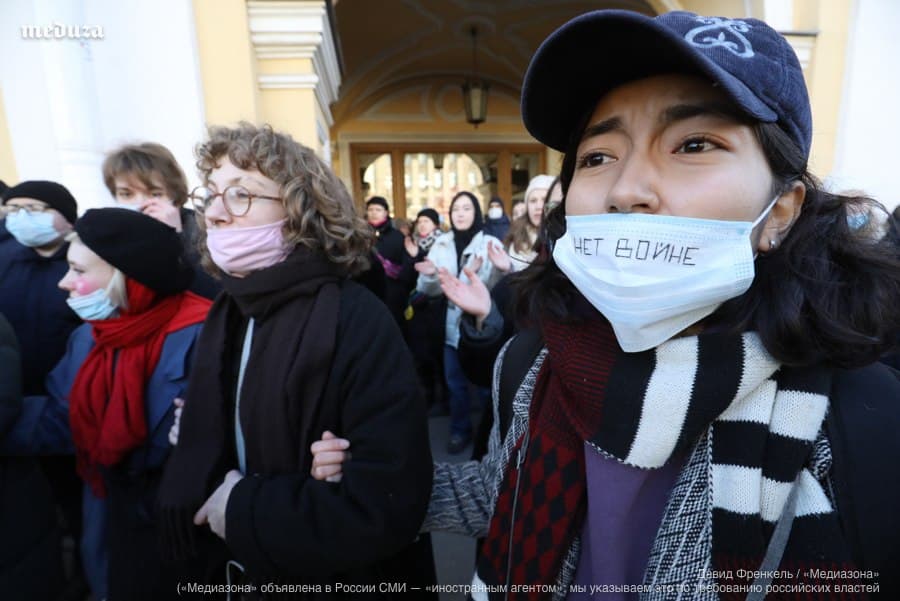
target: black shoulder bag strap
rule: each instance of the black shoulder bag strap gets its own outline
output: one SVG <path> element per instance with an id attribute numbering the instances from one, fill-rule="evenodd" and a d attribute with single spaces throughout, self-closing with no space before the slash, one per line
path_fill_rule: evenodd
<path id="1" fill-rule="evenodd" d="M 501 368 L 499 383 L 499 426 L 502 440 L 508 430 L 512 419 L 512 406 L 514 397 L 518 389 L 543 346 L 543 340 L 540 330 L 536 328 L 530 328 L 521 331 L 514 337 L 507 348 Z"/>

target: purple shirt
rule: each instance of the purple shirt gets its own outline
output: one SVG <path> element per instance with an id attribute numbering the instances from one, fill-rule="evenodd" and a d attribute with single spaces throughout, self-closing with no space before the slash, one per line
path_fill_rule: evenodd
<path id="1" fill-rule="evenodd" d="M 684 464 L 685 456 L 676 456 L 659 469 L 640 469 L 603 456 L 585 442 L 588 507 L 581 538 L 581 553 L 573 584 L 584 588 L 584 592 L 570 591 L 566 600 L 591 600 L 590 584 L 642 584 L 651 549 L 672 489 Z M 636 594 L 614 593 L 599 593 L 593 597 L 606 600 L 637 598 Z"/>

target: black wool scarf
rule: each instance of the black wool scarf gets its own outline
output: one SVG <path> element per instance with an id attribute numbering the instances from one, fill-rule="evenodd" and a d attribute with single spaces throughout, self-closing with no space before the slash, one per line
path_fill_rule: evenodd
<path id="1" fill-rule="evenodd" d="M 242 386 L 240 416 L 245 443 L 247 472 L 265 474 L 294 473 L 308 461 L 309 433 L 303 429 L 315 419 L 327 380 L 335 347 L 340 293 L 340 275 L 335 265 L 319 254 L 300 246 L 280 264 L 252 273 L 245 278 L 223 277 L 223 290 L 210 310 L 195 350 L 196 359 L 186 394 L 178 442 L 171 455 L 161 482 L 159 498 L 163 550 L 176 559 L 189 558 L 196 552 L 197 527 L 192 522 L 193 515 L 219 485 L 229 469 L 237 468 L 233 439 L 235 369 L 242 342 L 239 332 L 248 318 L 254 318 L 254 335 Z"/>
<path id="2" fill-rule="evenodd" d="M 824 475 L 808 468 L 827 411 L 831 372 L 823 367 L 788 367 L 779 365 L 765 350 L 756 334 L 711 334 L 673 339 L 645 353 L 621 352 L 608 323 L 598 315 L 577 324 L 544 323 L 543 332 L 548 351 L 535 384 L 529 414 L 529 429 L 516 443 L 500 487 L 474 585 L 484 584 L 488 593 L 472 594 L 475 599 L 504 598 L 503 584 L 528 585 L 507 599 L 563 598 L 566 591 L 550 593 L 559 583 L 572 583 L 570 552 L 587 512 L 585 442 L 604 455 L 640 469 L 658 469 L 674 455 L 694 450 L 672 493 L 647 565 L 642 599 L 665 599 L 687 591 L 687 598 L 745 598 L 793 484 L 797 482 L 797 511 L 780 567 L 792 576 L 775 577 L 775 586 L 805 584 L 808 599 L 828 583 L 822 572 L 854 569 L 835 511 L 820 482 Z"/>

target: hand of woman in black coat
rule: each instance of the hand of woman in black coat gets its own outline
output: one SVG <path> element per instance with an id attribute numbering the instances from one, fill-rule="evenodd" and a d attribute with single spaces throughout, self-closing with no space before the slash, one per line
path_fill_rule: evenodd
<path id="1" fill-rule="evenodd" d="M 332 482 L 340 482 L 342 475 L 342 462 L 349 460 L 352 455 L 347 450 L 351 444 L 348 440 L 337 437 L 329 431 L 325 431 L 321 440 L 315 442 L 310 446 L 313 457 L 311 473 L 314 479 Z"/>
<path id="2" fill-rule="evenodd" d="M 211 531 L 224 540 L 226 536 L 225 528 L 226 524 L 225 514 L 229 497 L 233 487 L 244 477 L 238 470 L 231 470 L 226 475 L 222 483 L 197 512 L 194 517 L 194 524 L 198 526 L 208 523 Z"/>

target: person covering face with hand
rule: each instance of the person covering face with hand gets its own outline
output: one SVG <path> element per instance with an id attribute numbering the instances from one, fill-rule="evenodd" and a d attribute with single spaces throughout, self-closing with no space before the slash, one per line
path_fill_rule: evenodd
<path id="1" fill-rule="evenodd" d="M 190 291 L 213 300 L 220 288 L 213 278 L 200 267 L 200 255 L 197 248 L 198 228 L 195 214 L 185 206 L 188 199 L 188 187 L 185 175 L 169 149 L 157 143 L 144 142 L 123 146 L 109 153 L 105 159 L 102 168 L 104 181 L 115 201 L 115 206 L 146 214 L 171 227 L 180 234 L 188 260 L 194 269 L 195 274 Z"/>

